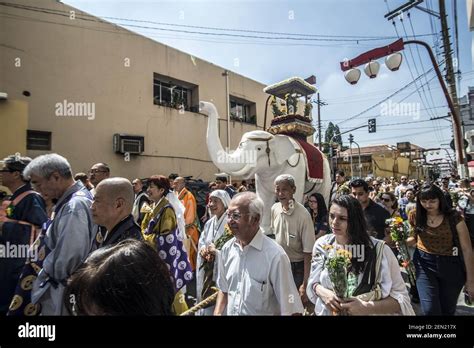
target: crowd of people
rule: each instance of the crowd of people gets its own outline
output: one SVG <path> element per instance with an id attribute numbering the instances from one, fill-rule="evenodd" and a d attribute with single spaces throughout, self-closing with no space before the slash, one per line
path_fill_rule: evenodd
<path id="1" fill-rule="evenodd" d="M 1 181 L 12 193 L 3 200 L 0 212 L 0 243 L 4 252 L 0 260 L 0 315 L 15 315 L 197 315 L 415 315 L 412 304 L 420 303 L 422 315 L 454 315 L 459 294 L 464 289 L 468 298 L 474 297 L 474 261 L 472 252 L 474 236 L 474 193 L 469 181 L 446 177 L 438 182 L 424 182 L 406 178 L 374 178 L 347 180 L 342 171 L 336 171 L 328 205 L 321 193 L 310 193 L 302 203 L 295 201 L 296 183 L 292 175 L 280 175 L 274 180 L 275 203 L 271 208 L 271 229 L 264 232 L 260 226 L 264 209 L 269 209 L 256 194 L 253 180 L 231 185 L 224 174 L 208 185 L 204 212 L 199 215 L 197 201 L 185 178 L 177 174 L 163 175 L 155 174 L 145 179 L 116 177 L 106 163 L 94 163 L 88 173 L 74 173 L 67 159 L 57 154 L 48 154 L 34 158 L 10 156 L 3 160 Z M 413 265 L 416 271 L 416 283 L 408 286 L 399 252 L 400 243 L 392 239 L 388 222 L 392 217 L 408 221 L 410 235 L 404 242 L 411 248 Z M 332 266 L 333 256 L 350 249 L 344 276 L 345 286 L 343 296 L 335 284 Z"/>

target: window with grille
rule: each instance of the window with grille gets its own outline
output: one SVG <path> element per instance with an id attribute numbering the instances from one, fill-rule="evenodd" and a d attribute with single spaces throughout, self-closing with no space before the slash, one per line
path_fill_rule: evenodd
<path id="1" fill-rule="evenodd" d="M 31 130 L 27 130 L 27 149 L 30 150 L 39 150 L 50 151 L 51 149 L 51 142 L 52 134 L 51 132 L 43 131 Z"/>

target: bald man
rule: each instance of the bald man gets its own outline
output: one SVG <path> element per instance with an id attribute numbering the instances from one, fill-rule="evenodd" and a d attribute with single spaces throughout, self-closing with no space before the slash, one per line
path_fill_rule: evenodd
<path id="1" fill-rule="evenodd" d="M 94 222 L 103 227 L 97 236 L 96 240 L 99 247 L 116 244 L 122 240 L 129 238 L 133 238 L 138 240 L 142 240 L 140 227 L 135 222 L 132 213 L 134 198 L 134 193 L 132 185 L 128 179 L 116 177 L 103 180 L 98 184 L 91 209 Z"/>

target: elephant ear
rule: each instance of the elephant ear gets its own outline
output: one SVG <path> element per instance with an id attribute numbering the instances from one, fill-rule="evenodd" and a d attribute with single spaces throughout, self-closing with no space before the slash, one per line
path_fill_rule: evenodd
<path id="1" fill-rule="evenodd" d="M 276 135 L 274 139 L 273 138 L 274 145 L 272 146 L 272 150 L 274 154 L 276 160 L 278 164 L 282 165 L 286 161 L 293 155 L 296 153 L 297 145 L 293 143 L 289 137 L 285 135 Z"/>

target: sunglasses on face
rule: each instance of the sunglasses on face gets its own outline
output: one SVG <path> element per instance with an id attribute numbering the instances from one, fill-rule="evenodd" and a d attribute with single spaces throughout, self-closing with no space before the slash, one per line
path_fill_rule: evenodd
<path id="1" fill-rule="evenodd" d="M 389 202 L 392 200 L 389 198 L 383 198 L 381 199 L 385 202 Z"/>

